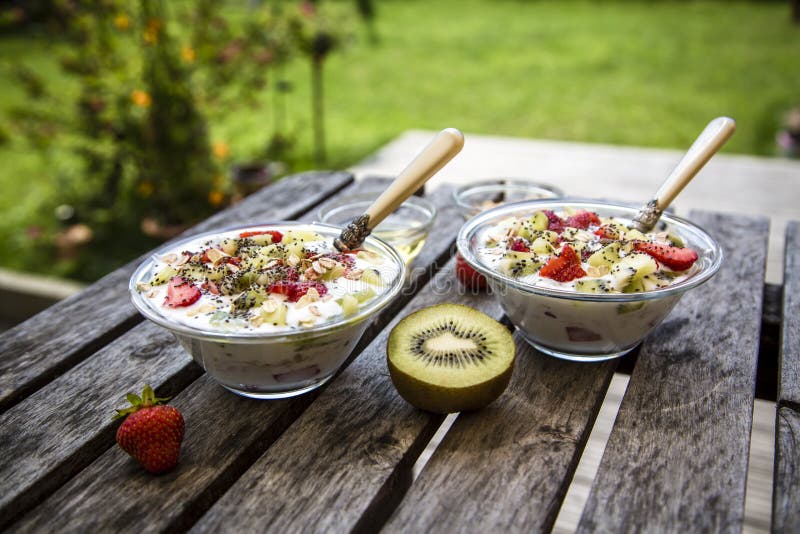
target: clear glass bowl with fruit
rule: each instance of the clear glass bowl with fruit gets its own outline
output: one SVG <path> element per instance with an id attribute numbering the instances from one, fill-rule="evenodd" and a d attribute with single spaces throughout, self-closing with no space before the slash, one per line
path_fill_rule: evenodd
<path id="1" fill-rule="evenodd" d="M 319 387 L 330 379 L 347 358 L 373 317 L 399 293 L 405 277 L 405 261 L 393 248 L 378 238 L 370 236 L 358 250 L 343 253 L 333 248 L 333 241 L 341 232 L 340 228 L 319 223 L 309 224 L 279 221 L 203 233 L 165 245 L 140 265 L 131 278 L 129 288 L 133 304 L 145 317 L 173 333 L 180 343 L 213 378 L 229 390 L 248 397 L 272 399 L 298 395 Z"/>
<path id="2" fill-rule="evenodd" d="M 462 227 L 457 240 L 459 252 L 470 267 L 487 278 L 490 288 L 511 320 L 530 344 L 545 353 L 568 360 L 597 361 L 619 357 L 634 348 L 667 316 L 685 292 L 707 281 L 719 270 L 723 257 L 721 247 L 703 230 L 689 221 L 665 214 L 653 231 L 644 234 L 633 228 L 632 220 L 639 211 L 637 207 L 608 202 L 561 199 L 518 202 L 499 206 L 473 217 Z"/>
<path id="3" fill-rule="evenodd" d="M 520 178 L 495 178 L 470 183 L 462 186 L 454 191 L 453 196 L 455 201 L 465 218 L 469 218 L 481 212 L 502 204 L 526 200 L 559 198 L 564 196 L 563 191 L 556 187 L 548 184 Z"/>

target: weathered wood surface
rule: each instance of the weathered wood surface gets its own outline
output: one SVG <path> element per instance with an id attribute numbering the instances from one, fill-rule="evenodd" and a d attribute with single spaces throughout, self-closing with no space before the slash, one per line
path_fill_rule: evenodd
<path id="1" fill-rule="evenodd" d="M 132 272 L 143 258 L 139 258 L 88 287 L 82 292 L 59 303 L 3 334 L 0 340 L 0 410 L 6 409 L 82 360 L 142 320 L 127 299 L 127 284 Z M 285 179 L 251 196 L 241 203 L 218 214 L 190 229 L 187 233 L 194 233 L 221 226 L 275 219 L 293 219 L 353 181 L 352 175 L 340 172 L 309 172 Z"/>
<path id="2" fill-rule="evenodd" d="M 134 328 L 126 337 L 146 331 L 136 339 L 141 351 L 156 354 L 163 349 L 174 364 L 156 377 L 150 369 L 131 369 L 124 363 L 100 361 L 100 365 L 108 365 L 103 372 L 121 378 L 101 397 L 109 400 L 101 410 L 102 421 L 94 417 L 83 423 L 78 410 L 79 399 L 67 400 L 70 411 L 56 429 L 80 427 L 87 435 L 71 435 L 72 448 L 80 447 L 84 457 L 79 464 L 59 465 L 67 457 L 64 450 L 36 451 L 48 465 L 31 465 L 31 484 L 26 478 L 18 511 L 27 509 L 34 498 L 45 496 L 72 475 L 78 474 L 14 526 L 25 531 L 51 528 L 57 514 L 60 529 L 83 531 L 102 525 L 124 531 L 153 531 L 188 527 L 266 449 L 317 395 L 311 394 L 280 402 L 253 401 L 233 395 L 204 376 L 172 401 L 185 415 L 188 424 L 180 468 L 154 485 L 150 476 L 142 474 L 132 477 L 139 469 L 126 454 L 113 445 L 114 426 L 108 416 L 119 403 L 122 392 L 136 389 L 130 377 L 146 377 L 153 387 L 174 375 L 191 369 L 196 377 L 201 371 L 165 332 L 146 322 Z M 415 261 L 420 268 L 411 275 L 406 294 L 397 299 L 406 303 L 413 293 L 413 288 L 434 270 L 437 259 L 449 255 L 459 222 L 451 216 L 431 232 L 435 237 Z M 70 390 L 53 389 L 60 384 L 57 380 L 7 413 L 21 413 L 40 402 L 42 395 L 68 399 Z M 147 338 L 155 332 L 166 336 L 169 349 L 158 346 L 149 350 Z M 76 390 L 87 389 L 99 374 L 96 370 L 83 374 L 85 379 L 70 386 Z M 444 211 L 448 210 L 450 189 L 430 197 Z M 386 308 L 371 328 L 379 331 L 396 313 Z M 45 482 L 32 477 L 46 468 L 59 471 Z M 358 182 L 344 189 L 341 194 L 345 195 L 375 184 Z M 43 429 L 36 440 L 45 443 L 53 441 L 58 436 Z M 6 484 L 9 489 L 21 479 L 10 467 Z M 95 447 L 93 430 L 105 432 L 102 447 Z M 67 377 L 98 360 L 94 357 L 68 372 Z M 21 452 L 8 459 L 10 466 L 26 456 Z M 79 473 L 92 459 L 92 451 L 101 456 Z M 102 477 L 101 473 L 117 473 L 115 477 Z"/>
<path id="3" fill-rule="evenodd" d="M 786 239 L 783 304 L 783 322 L 781 332 L 780 374 L 777 404 L 775 466 L 772 527 L 774 532 L 791 532 L 800 527 L 800 222 L 791 222 L 788 226 Z"/>
<path id="4" fill-rule="evenodd" d="M 768 229 L 767 219 L 694 212 L 692 218 L 720 242 L 726 254 L 725 263 L 715 278 L 684 296 L 670 316 L 643 345 L 579 525 L 579 532 L 740 531 L 743 524 L 745 487 L 753 404 Z"/>
<path id="5" fill-rule="evenodd" d="M 228 492 L 198 521 L 193 530 L 200 532 L 214 532 L 219 530 L 250 531 L 267 524 L 276 532 L 301 530 L 305 526 L 320 531 L 376 530 L 383 521 L 410 482 L 413 463 L 442 421 L 442 416 L 416 410 L 400 398 L 391 383 L 386 365 L 385 347 L 389 332 L 400 319 L 415 310 L 440 302 L 458 302 L 470 305 L 500 319 L 502 312 L 489 295 L 465 295 L 455 281 L 452 260 L 398 315 L 365 350 L 320 396 L 304 413 Z"/>
<path id="6" fill-rule="evenodd" d="M 381 532 L 432 532 L 446 527 L 447 532 L 529 532 L 550 530 L 556 518 L 616 366 L 616 361 L 593 364 L 560 361 L 536 351 L 517 335 L 517 359 L 515 373 L 509 388 L 501 398 L 484 410 L 470 414 L 460 414 L 391 519 Z"/>
<path id="7" fill-rule="evenodd" d="M 162 395 L 165 389 L 180 390 L 203 372 L 176 343 L 172 334 L 150 323 L 143 323 L 32 395 L 0 415 L 0 426 L 3 430 L 3 453 L 0 457 L 0 527 L 19 513 L 27 509 L 89 464 L 102 452 L 113 445 L 117 423 L 111 419 L 127 391 L 140 391 L 146 381 Z M 172 388 L 162 388 L 171 381 Z"/>

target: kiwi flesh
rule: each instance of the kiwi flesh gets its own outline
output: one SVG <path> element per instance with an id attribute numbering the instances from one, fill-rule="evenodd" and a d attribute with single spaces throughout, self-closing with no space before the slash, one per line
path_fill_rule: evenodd
<path id="1" fill-rule="evenodd" d="M 500 396 L 508 385 L 513 371 L 516 348 L 512 337 L 507 328 L 481 312 L 466 306 L 454 304 L 440 304 L 419 310 L 402 319 L 391 331 L 387 345 L 387 361 L 392 381 L 401 396 L 415 407 L 435 413 L 448 413 L 477 410 L 486 406 Z"/>

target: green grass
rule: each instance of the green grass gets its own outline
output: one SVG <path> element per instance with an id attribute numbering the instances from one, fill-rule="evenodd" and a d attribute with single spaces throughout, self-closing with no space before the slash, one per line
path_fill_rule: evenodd
<path id="1" fill-rule="evenodd" d="M 359 160 L 408 128 L 438 129 L 450 125 L 472 133 L 685 149 L 710 118 L 726 114 L 737 119 L 738 131 L 724 151 L 771 156 L 774 150 L 774 135 L 785 109 L 800 104 L 800 70 L 797 66 L 800 28 L 790 24 L 788 4 L 776 2 L 686 1 L 538 1 L 416 0 L 377 3 L 379 44 L 372 46 L 363 38 L 329 60 L 325 70 L 328 167 L 344 167 Z M 58 149 L 46 163 L 16 138 L 0 149 L 0 180 L 5 194 L 0 195 L 0 238 L 12 252 L 26 246 L 19 231 L 44 215 L 36 213 L 37 197 L 51 192 L 55 174 L 74 172 L 75 162 Z M 228 114 L 211 125 L 213 139 L 228 142 L 235 160 L 249 160 L 262 148 L 273 126 L 266 94 L 261 108 Z M 39 70 L 66 94 L 75 89 L 57 67 L 57 45 L 46 45 L 46 37 L 0 37 L 0 57 L 5 64 L 21 59 Z M 309 167 L 311 148 L 309 66 L 297 61 L 286 70 L 295 87 L 288 100 L 289 118 L 297 140 L 298 168 Z M 0 115 L 22 102 L 22 93 L 10 83 L 0 84 Z M 0 264 L 18 268 L 26 267 L 5 256 Z"/>

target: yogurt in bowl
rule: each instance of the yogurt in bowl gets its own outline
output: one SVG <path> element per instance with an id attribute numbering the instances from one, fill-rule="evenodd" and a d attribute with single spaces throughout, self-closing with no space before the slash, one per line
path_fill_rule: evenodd
<path id="1" fill-rule="evenodd" d="M 405 263 L 394 249 L 378 238 L 368 237 L 361 249 L 344 254 L 331 245 L 342 229 L 318 223 L 275 222 L 205 233 L 163 246 L 140 266 L 132 276 L 129 287 L 133 304 L 145 317 L 171 331 L 186 350 L 218 382 L 235 393 L 254 398 L 280 398 L 298 395 L 319 387 L 329 380 L 347 358 L 373 316 L 397 295 L 405 278 Z"/>
<path id="2" fill-rule="evenodd" d="M 664 215 L 656 229 L 646 235 L 633 228 L 632 220 L 639 208 L 621 204 L 570 199 L 519 202 L 500 206 L 474 217 L 462 228 L 458 238 L 458 250 L 472 267 L 485 276 L 506 313 L 528 342 L 543 352 L 560 358 L 583 361 L 595 361 L 616 358 L 631 350 L 665 318 L 686 291 L 707 281 L 721 267 L 722 249 L 704 230 L 681 218 Z"/>

